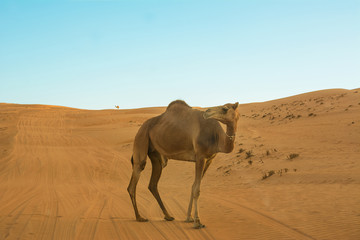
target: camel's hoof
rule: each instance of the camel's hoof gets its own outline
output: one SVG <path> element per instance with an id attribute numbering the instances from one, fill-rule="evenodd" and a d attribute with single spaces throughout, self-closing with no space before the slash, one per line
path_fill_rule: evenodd
<path id="1" fill-rule="evenodd" d="M 138 217 L 136 220 L 139 222 L 146 222 L 149 220 L 147 219 L 142 217 Z"/>
<path id="2" fill-rule="evenodd" d="M 194 222 L 194 219 L 192 217 L 188 217 L 185 221 L 186 222 Z"/>
<path id="3" fill-rule="evenodd" d="M 197 229 L 205 228 L 205 225 L 204 225 L 199 222 L 195 222 L 194 224 L 194 228 Z"/>
<path id="4" fill-rule="evenodd" d="M 169 216 L 165 216 L 164 220 L 165 219 L 167 221 L 172 221 L 176 218 Z"/>

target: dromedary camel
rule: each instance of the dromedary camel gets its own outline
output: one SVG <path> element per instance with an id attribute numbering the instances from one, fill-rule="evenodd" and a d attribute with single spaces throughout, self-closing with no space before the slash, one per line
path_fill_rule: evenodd
<path id="1" fill-rule="evenodd" d="M 238 103 L 208 108 L 205 112 L 193 109 L 183 101 L 179 100 L 169 103 L 169 105 L 164 113 L 148 120 L 141 126 L 135 138 L 131 161 L 133 166 L 132 176 L 128 187 L 128 191 L 134 208 L 136 220 L 142 222 L 148 220 L 140 216 L 136 202 L 136 188 L 141 172 L 145 167 L 147 156 L 150 158 L 152 165 L 152 173 L 149 185 L 149 189 L 158 202 L 165 216 L 166 220 L 170 221 L 175 220 L 167 211 L 159 195 L 157 185 L 163 169 L 166 166 L 168 159 L 188 161 L 195 162 L 195 180 L 192 187 L 191 196 L 186 219 L 187 222 L 194 222 L 194 228 L 201 228 L 206 227 L 200 221 L 198 210 L 198 200 L 200 193 L 200 186 L 201 180 L 216 154 L 220 152 L 229 153 L 233 150 L 234 146 L 235 134 L 239 115 L 237 111 Z M 226 133 L 218 122 L 224 123 L 227 127 Z M 191 216 L 192 206 L 194 202 L 194 220 Z"/>

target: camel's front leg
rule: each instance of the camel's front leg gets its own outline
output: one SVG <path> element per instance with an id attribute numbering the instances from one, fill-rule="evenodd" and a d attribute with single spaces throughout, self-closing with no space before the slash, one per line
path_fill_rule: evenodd
<path id="1" fill-rule="evenodd" d="M 186 222 L 194 222 L 194 220 L 191 215 L 192 208 L 193 202 L 193 190 L 191 190 L 191 193 L 190 200 L 188 208 L 187 217 L 185 221 Z"/>
<path id="2" fill-rule="evenodd" d="M 193 191 L 191 191 L 191 195 L 189 204 L 188 208 L 187 217 L 185 221 L 186 222 L 194 222 L 194 220 L 191 215 L 192 208 L 193 204 Z M 214 155 L 210 157 L 212 158 L 207 159 L 203 170 L 202 177 L 203 178 L 205 174 L 205 173 L 210 165 L 212 161 L 216 154 L 214 154 Z"/>
<path id="3" fill-rule="evenodd" d="M 196 163 L 195 176 L 195 180 L 192 189 L 192 193 L 194 204 L 194 228 L 202 228 L 206 226 L 200 223 L 200 219 L 198 211 L 198 201 L 200 194 L 200 187 L 201 181 L 203 174 L 205 163 L 205 159 L 203 158 L 199 158 L 201 159 L 197 159 Z M 192 202 L 192 200 L 190 200 L 190 205 Z"/>

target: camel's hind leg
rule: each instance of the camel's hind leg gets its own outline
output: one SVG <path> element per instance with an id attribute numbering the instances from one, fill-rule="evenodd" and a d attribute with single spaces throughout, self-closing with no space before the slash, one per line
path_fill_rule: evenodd
<path id="1" fill-rule="evenodd" d="M 174 220 L 175 219 L 171 216 L 170 216 L 165 207 L 162 201 L 158 191 L 158 182 L 161 176 L 162 170 L 162 159 L 161 155 L 157 152 L 156 151 L 148 154 L 150 159 L 151 159 L 152 165 L 152 173 L 149 185 L 149 189 L 157 201 L 163 212 L 165 216 L 165 220 L 170 221 Z"/>
<path id="2" fill-rule="evenodd" d="M 148 221 L 147 219 L 140 216 L 137 206 L 136 199 L 136 188 L 138 181 L 140 177 L 141 172 L 145 167 L 146 159 L 140 162 L 140 161 L 133 160 L 133 158 L 132 156 L 133 170 L 131 178 L 129 185 L 127 189 L 129 193 L 134 209 L 136 218 L 136 220 L 140 222 L 144 222 Z"/>

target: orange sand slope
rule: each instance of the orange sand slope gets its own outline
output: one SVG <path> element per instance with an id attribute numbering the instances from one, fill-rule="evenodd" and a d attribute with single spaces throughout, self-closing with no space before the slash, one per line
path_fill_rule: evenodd
<path id="1" fill-rule="evenodd" d="M 126 189 L 131 173 L 130 159 L 133 139 L 140 125 L 147 119 L 163 112 L 165 108 L 90 111 L 60 107 L 37 105 L 0 104 L 0 239 L 360 239 L 360 90 L 335 89 L 314 92 L 263 103 L 244 104 L 239 107 L 240 117 L 233 154 L 218 154 L 202 182 L 200 201 L 200 216 L 206 228 L 199 230 L 192 229 L 192 224 L 184 222 L 191 186 L 194 176 L 194 163 L 170 161 L 164 172 L 159 184 L 159 191 L 169 211 L 177 220 L 166 223 L 156 201 L 147 189 L 151 168 L 149 160 L 137 188 L 139 209 L 143 216 L 149 218 L 150 222 L 140 223 L 135 221 L 132 206 Z"/>

